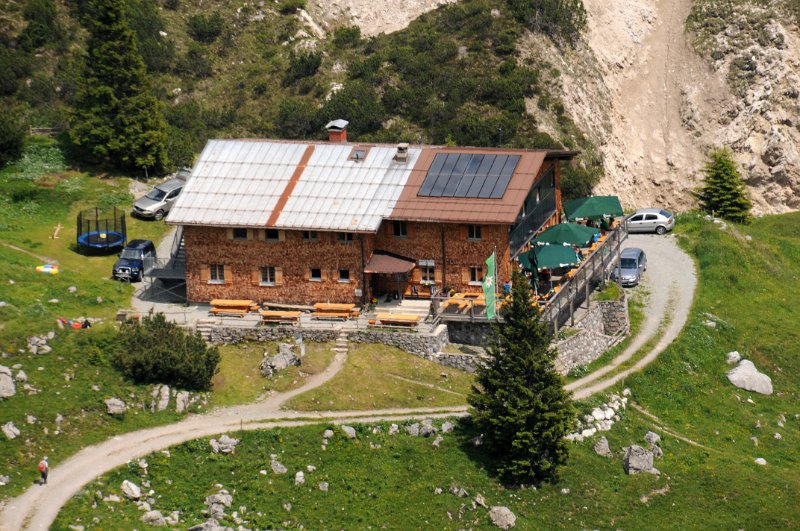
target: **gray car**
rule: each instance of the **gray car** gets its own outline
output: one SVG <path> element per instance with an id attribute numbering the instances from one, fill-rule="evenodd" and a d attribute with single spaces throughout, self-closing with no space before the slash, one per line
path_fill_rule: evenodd
<path id="1" fill-rule="evenodd" d="M 173 178 L 157 186 L 146 195 L 135 202 L 133 209 L 133 213 L 140 217 L 149 218 L 160 220 L 168 213 L 175 200 L 181 192 L 185 184 L 185 179 Z"/>
<path id="2" fill-rule="evenodd" d="M 611 280 L 617 282 L 622 286 L 635 286 L 639 284 L 642 274 L 647 268 L 647 259 L 643 250 L 639 248 L 627 248 L 621 251 L 620 258 L 620 263 L 612 269 L 611 276 Z"/>
<path id="3" fill-rule="evenodd" d="M 673 229 L 675 223 L 674 216 L 669 212 L 665 210 L 656 208 L 639 209 L 633 214 L 627 218 L 628 233 L 650 233 L 654 232 L 657 234 L 662 235 Z"/>

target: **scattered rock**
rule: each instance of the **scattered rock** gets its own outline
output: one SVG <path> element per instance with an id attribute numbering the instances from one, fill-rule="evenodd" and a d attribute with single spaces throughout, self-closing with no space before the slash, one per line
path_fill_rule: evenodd
<path id="1" fill-rule="evenodd" d="M 15 426 L 13 422 L 10 421 L 2 426 L 2 431 L 5 436 L 10 440 L 14 439 L 20 435 L 20 430 Z"/>
<path id="2" fill-rule="evenodd" d="M 439 495 L 443 492 L 442 488 L 438 487 L 434 489 L 434 494 Z"/>
<path id="3" fill-rule="evenodd" d="M 147 512 L 142 516 L 141 521 L 147 524 L 154 526 L 165 526 L 166 522 L 160 511 L 152 510 Z"/>
<path id="4" fill-rule="evenodd" d="M 0 486 L 4 486 L 9 484 L 10 482 L 10 476 L 0 475 Z"/>
<path id="5" fill-rule="evenodd" d="M 568 488 L 562 488 L 560 492 L 561 492 L 562 495 L 566 495 L 570 493 L 570 489 Z"/>
<path id="6" fill-rule="evenodd" d="M 26 373 L 22 370 L 19 370 L 14 379 L 18 382 L 27 382 L 28 380 Z"/>
<path id="7" fill-rule="evenodd" d="M 399 426 L 396 424 L 391 424 L 389 428 L 388 433 L 390 435 L 394 435 L 398 433 L 399 433 Z"/>
<path id="8" fill-rule="evenodd" d="M 75 286 L 69 286 L 68 288 L 68 292 L 73 294 L 77 292 L 77 287 Z"/>
<path id="9" fill-rule="evenodd" d="M 59 299 L 55 298 L 53 298 L 48 300 L 48 303 L 57 304 L 59 303 Z"/>
<path id="10" fill-rule="evenodd" d="M 5 398 L 13 396 L 16 394 L 15 384 L 13 379 L 11 370 L 7 367 L 0 365 L 0 398 Z"/>
<path id="11" fill-rule="evenodd" d="M 749 439 L 753 442 L 753 443 L 755 447 L 758 447 L 759 442 L 757 437 L 754 436 Z"/>
<path id="12" fill-rule="evenodd" d="M 308 465 L 307 464 L 306 469 L 309 473 L 312 473 L 316 471 L 316 466 L 312 465 Z"/>
<path id="13" fill-rule="evenodd" d="M 467 490 L 462 487 L 460 488 L 455 486 L 451 486 L 449 490 L 450 493 L 458 497 L 464 498 L 469 497 L 469 494 Z"/>
<path id="14" fill-rule="evenodd" d="M 595 444 L 593 448 L 595 452 L 599 455 L 604 457 L 609 458 L 613 457 L 613 454 L 610 449 L 609 444 L 606 437 L 601 437 Z"/>
<path id="15" fill-rule="evenodd" d="M 272 453 L 270 465 L 273 473 L 278 474 L 284 474 L 289 470 L 283 465 L 277 461 L 277 455 L 273 454 Z"/>
<path id="16" fill-rule="evenodd" d="M 437 429 L 433 425 L 432 419 L 423 419 L 419 432 L 420 435 L 424 437 L 429 437 L 437 433 Z"/>
<path id="17" fill-rule="evenodd" d="M 341 428 L 345 435 L 348 439 L 352 439 L 356 438 L 356 432 L 354 428 L 350 426 L 344 425 L 342 425 Z"/>
<path id="18" fill-rule="evenodd" d="M 108 414 L 113 415 L 123 415 L 126 411 L 126 407 L 125 402 L 118 398 L 110 398 L 105 400 L 106 405 Z"/>
<path id="19" fill-rule="evenodd" d="M 283 508 L 288 512 L 290 512 L 292 508 L 292 504 L 289 502 L 287 502 L 283 504 Z"/>
<path id="20" fill-rule="evenodd" d="M 476 505 L 480 506 L 484 508 L 488 509 L 488 507 L 483 496 L 481 494 L 477 494 L 473 499 Z"/>
<path id="21" fill-rule="evenodd" d="M 295 475 L 295 477 L 294 482 L 295 486 L 301 485 L 305 483 L 305 479 L 304 472 L 300 471 L 298 471 Z"/>
<path id="22" fill-rule="evenodd" d="M 454 428 L 454 424 L 448 421 L 446 421 L 442 424 L 441 429 L 441 433 L 446 434 L 452 432 Z"/>
<path id="23" fill-rule="evenodd" d="M 320 491 L 324 492 L 328 492 L 329 486 L 328 482 L 320 482 L 318 486 Z"/>
<path id="24" fill-rule="evenodd" d="M 647 442 L 652 446 L 656 445 L 660 442 L 661 438 L 659 435 L 651 431 L 648 431 L 643 439 Z"/>
<path id="25" fill-rule="evenodd" d="M 81 525 L 71 525 L 67 528 L 70 529 L 72 531 L 85 531 L 85 527 Z"/>
<path id="26" fill-rule="evenodd" d="M 110 503 L 120 503 L 121 501 L 120 497 L 114 494 L 110 494 L 107 496 L 102 498 L 102 501 Z"/>
<path id="27" fill-rule="evenodd" d="M 141 496 L 141 489 L 137 485 L 133 483 L 128 480 L 124 480 L 121 486 L 121 490 L 124 495 L 128 498 L 134 500 L 138 500 Z"/>
<path id="28" fill-rule="evenodd" d="M 738 365 L 727 373 L 727 377 L 732 384 L 740 388 L 766 395 L 771 395 L 773 391 L 771 380 L 769 376 L 759 372 L 751 361 L 747 360 L 741 360 Z"/>
<path id="29" fill-rule="evenodd" d="M 727 364 L 732 365 L 736 364 L 740 362 L 742 358 L 741 354 L 737 351 L 734 351 L 727 353 L 726 358 Z"/>
<path id="30" fill-rule="evenodd" d="M 219 439 L 211 439 L 210 444 L 214 452 L 215 453 L 230 454 L 235 453 L 236 445 L 240 442 L 239 439 L 231 438 L 227 434 L 223 434 Z"/>
<path id="31" fill-rule="evenodd" d="M 489 516 L 493 524 L 501 529 L 509 529 L 514 527 L 516 522 L 516 517 L 510 509 L 504 506 L 494 506 L 489 511 Z"/>
<path id="32" fill-rule="evenodd" d="M 654 455 L 652 450 L 647 450 L 637 445 L 623 448 L 624 453 L 623 466 L 626 473 L 630 475 L 640 473 L 649 473 L 659 475 L 660 471 L 653 467 L 653 463 Z"/>
<path id="33" fill-rule="evenodd" d="M 169 386 L 165 385 L 155 386 L 152 392 L 153 398 L 158 400 L 156 406 L 157 411 L 162 411 L 166 410 L 169 402 L 170 392 Z"/>
<path id="34" fill-rule="evenodd" d="M 37 422 L 37 418 L 34 416 L 30 415 L 26 415 L 26 422 L 31 425 L 36 423 Z"/>
<path id="35" fill-rule="evenodd" d="M 435 439 L 432 443 L 432 446 L 439 448 L 441 443 L 444 439 L 441 435 L 437 435 Z"/>
<path id="36" fill-rule="evenodd" d="M 760 458 L 760 457 L 754 460 L 755 463 L 763 466 L 767 464 L 767 462 L 764 458 Z"/>
<path id="37" fill-rule="evenodd" d="M 279 354 L 268 358 L 268 353 L 265 353 L 265 357 L 259 366 L 261 373 L 264 377 L 272 377 L 274 373 L 292 366 L 301 366 L 301 361 L 293 351 L 294 345 L 283 343 L 279 343 Z"/>
<path id="38" fill-rule="evenodd" d="M 94 383 L 91 387 L 92 391 L 99 392 L 101 389 L 99 385 L 95 384 Z"/>
<path id="39" fill-rule="evenodd" d="M 773 438 L 776 440 L 782 440 L 782 436 L 781 434 L 776 432 L 775 434 L 774 432 Z"/>
<path id="40" fill-rule="evenodd" d="M 414 423 L 405 427 L 407 433 L 412 436 L 419 436 L 420 432 L 420 427 L 419 423 Z"/>
<path id="41" fill-rule="evenodd" d="M 189 404 L 189 392 L 185 391 L 179 391 L 176 396 L 176 412 L 179 413 L 186 411 Z"/>
<path id="42" fill-rule="evenodd" d="M 481 434 L 472 438 L 470 441 L 471 444 L 476 447 L 481 446 L 483 443 L 484 436 L 485 435 Z"/>
<path id="43" fill-rule="evenodd" d="M 323 438 L 327 440 L 327 439 L 331 439 L 334 435 L 334 434 L 333 430 L 329 429 L 326 429 L 323 434 Z"/>

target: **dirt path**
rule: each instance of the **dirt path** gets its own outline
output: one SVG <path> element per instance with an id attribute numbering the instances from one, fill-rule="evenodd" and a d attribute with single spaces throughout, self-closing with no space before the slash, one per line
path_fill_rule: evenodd
<path id="1" fill-rule="evenodd" d="M 631 373 L 639 370 L 654 360 L 678 335 L 688 318 L 697 282 L 694 265 L 690 257 L 679 248 L 673 236 L 639 235 L 630 235 L 625 247 L 638 247 L 644 250 L 648 259 L 648 269 L 643 279 L 643 285 L 649 292 L 649 299 L 645 309 L 645 320 L 638 334 L 627 348 L 608 365 L 565 387 L 573 392 L 574 399 L 584 399 L 617 383 Z M 665 320 L 669 321 L 658 343 L 632 367 L 603 380 L 598 380 L 631 358 L 642 346 L 659 332 L 659 325 Z"/>

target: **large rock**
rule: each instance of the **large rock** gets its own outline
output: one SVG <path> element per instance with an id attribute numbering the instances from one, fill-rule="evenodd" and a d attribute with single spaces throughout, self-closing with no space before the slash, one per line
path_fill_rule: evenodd
<path id="1" fill-rule="evenodd" d="M 147 512 L 142 516 L 141 521 L 147 524 L 154 526 L 165 526 L 166 522 L 160 511 L 152 510 Z"/>
<path id="2" fill-rule="evenodd" d="M 15 377 L 16 382 L 21 382 L 23 383 L 28 381 L 28 378 L 26 374 L 23 370 L 19 370 Z"/>
<path id="3" fill-rule="evenodd" d="M 5 436 L 9 439 L 14 439 L 20 435 L 20 430 L 15 426 L 13 422 L 9 421 L 2 426 L 2 431 Z"/>
<path id="4" fill-rule="evenodd" d="M 271 458 L 270 466 L 274 474 L 284 474 L 289 470 L 277 460 L 277 455 L 273 454 L 272 453 Z"/>
<path id="5" fill-rule="evenodd" d="M 166 385 L 162 385 L 156 388 L 153 393 L 154 398 L 157 397 L 158 399 L 157 406 L 156 404 L 157 411 L 164 411 L 168 407 L 170 395 L 170 388 Z"/>
<path id="6" fill-rule="evenodd" d="M 342 425 L 341 428 L 347 438 L 350 439 L 356 438 L 356 432 L 354 428 L 350 426 L 344 425 Z"/>
<path id="7" fill-rule="evenodd" d="M 654 454 L 651 450 L 647 450 L 637 445 L 623 448 L 624 452 L 623 466 L 626 473 L 630 475 L 640 473 L 649 473 L 659 475 L 660 471 L 653 467 Z"/>
<path id="8" fill-rule="evenodd" d="M 300 359 L 296 356 L 292 350 L 293 346 L 282 342 L 279 346 L 279 353 L 271 357 L 265 357 L 260 366 L 261 374 L 266 377 L 272 377 L 274 373 L 292 366 L 301 366 Z"/>
<path id="9" fill-rule="evenodd" d="M 737 351 L 733 351 L 726 354 L 726 361 L 729 365 L 733 365 L 741 361 L 742 357 L 740 353 Z"/>
<path id="10" fill-rule="evenodd" d="M 727 373 L 728 380 L 736 387 L 766 395 L 771 395 L 773 391 L 771 380 L 767 375 L 759 372 L 751 361 L 747 360 L 741 360 L 738 365 Z"/>
<path id="11" fill-rule="evenodd" d="M 127 498 L 135 500 L 139 499 L 141 496 L 141 491 L 140 487 L 133 483 L 128 480 L 124 480 L 121 486 L 121 491 Z"/>
<path id="12" fill-rule="evenodd" d="M 126 409 L 125 402 L 118 398 L 110 398 L 105 400 L 106 407 L 107 405 L 108 414 L 115 415 L 120 415 L 125 413 Z"/>
<path id="13" fill-rule="evenodd" d="M 189 392 L 185 391 L 179 391 L 176 396 L 176 412 L 181 413 L 187 410 L 189 403 Z"/>
<path id="14" fill-rule="evenodd" d="M 645 436 L 644 438 L 646 442 L 653 446 L 658 444 L 660 442 L 661 438 L 659 435 L 651 431 L 648 431 Z"/>
<path id="15" fill-rule="evenodd" d="M 509 529 L 514 527 L 516 522 L 516 517 L 510 509 L 504 506 L 494 506 L 489 511 L 489 516 L 493 524 L 501 529 Z"/>
<path id="16" fill-rule="evenodd" d="M 13 396 L 16 394 L 15 384 L 13 378 L 11 370 L 7 367 L 0 365 L 0 398 L 5 398 Z"/>

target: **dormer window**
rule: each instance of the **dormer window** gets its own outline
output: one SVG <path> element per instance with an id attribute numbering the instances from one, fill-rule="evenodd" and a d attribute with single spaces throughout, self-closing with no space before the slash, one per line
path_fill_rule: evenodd
<path id="1" fill-rule="evenodd" d="M 357 162 L 363 161 L 366 157 L 369 151 L 368 147 L 361 146 L 357 146 L 352 149 L 348 159 L 349 160 Z"/>

